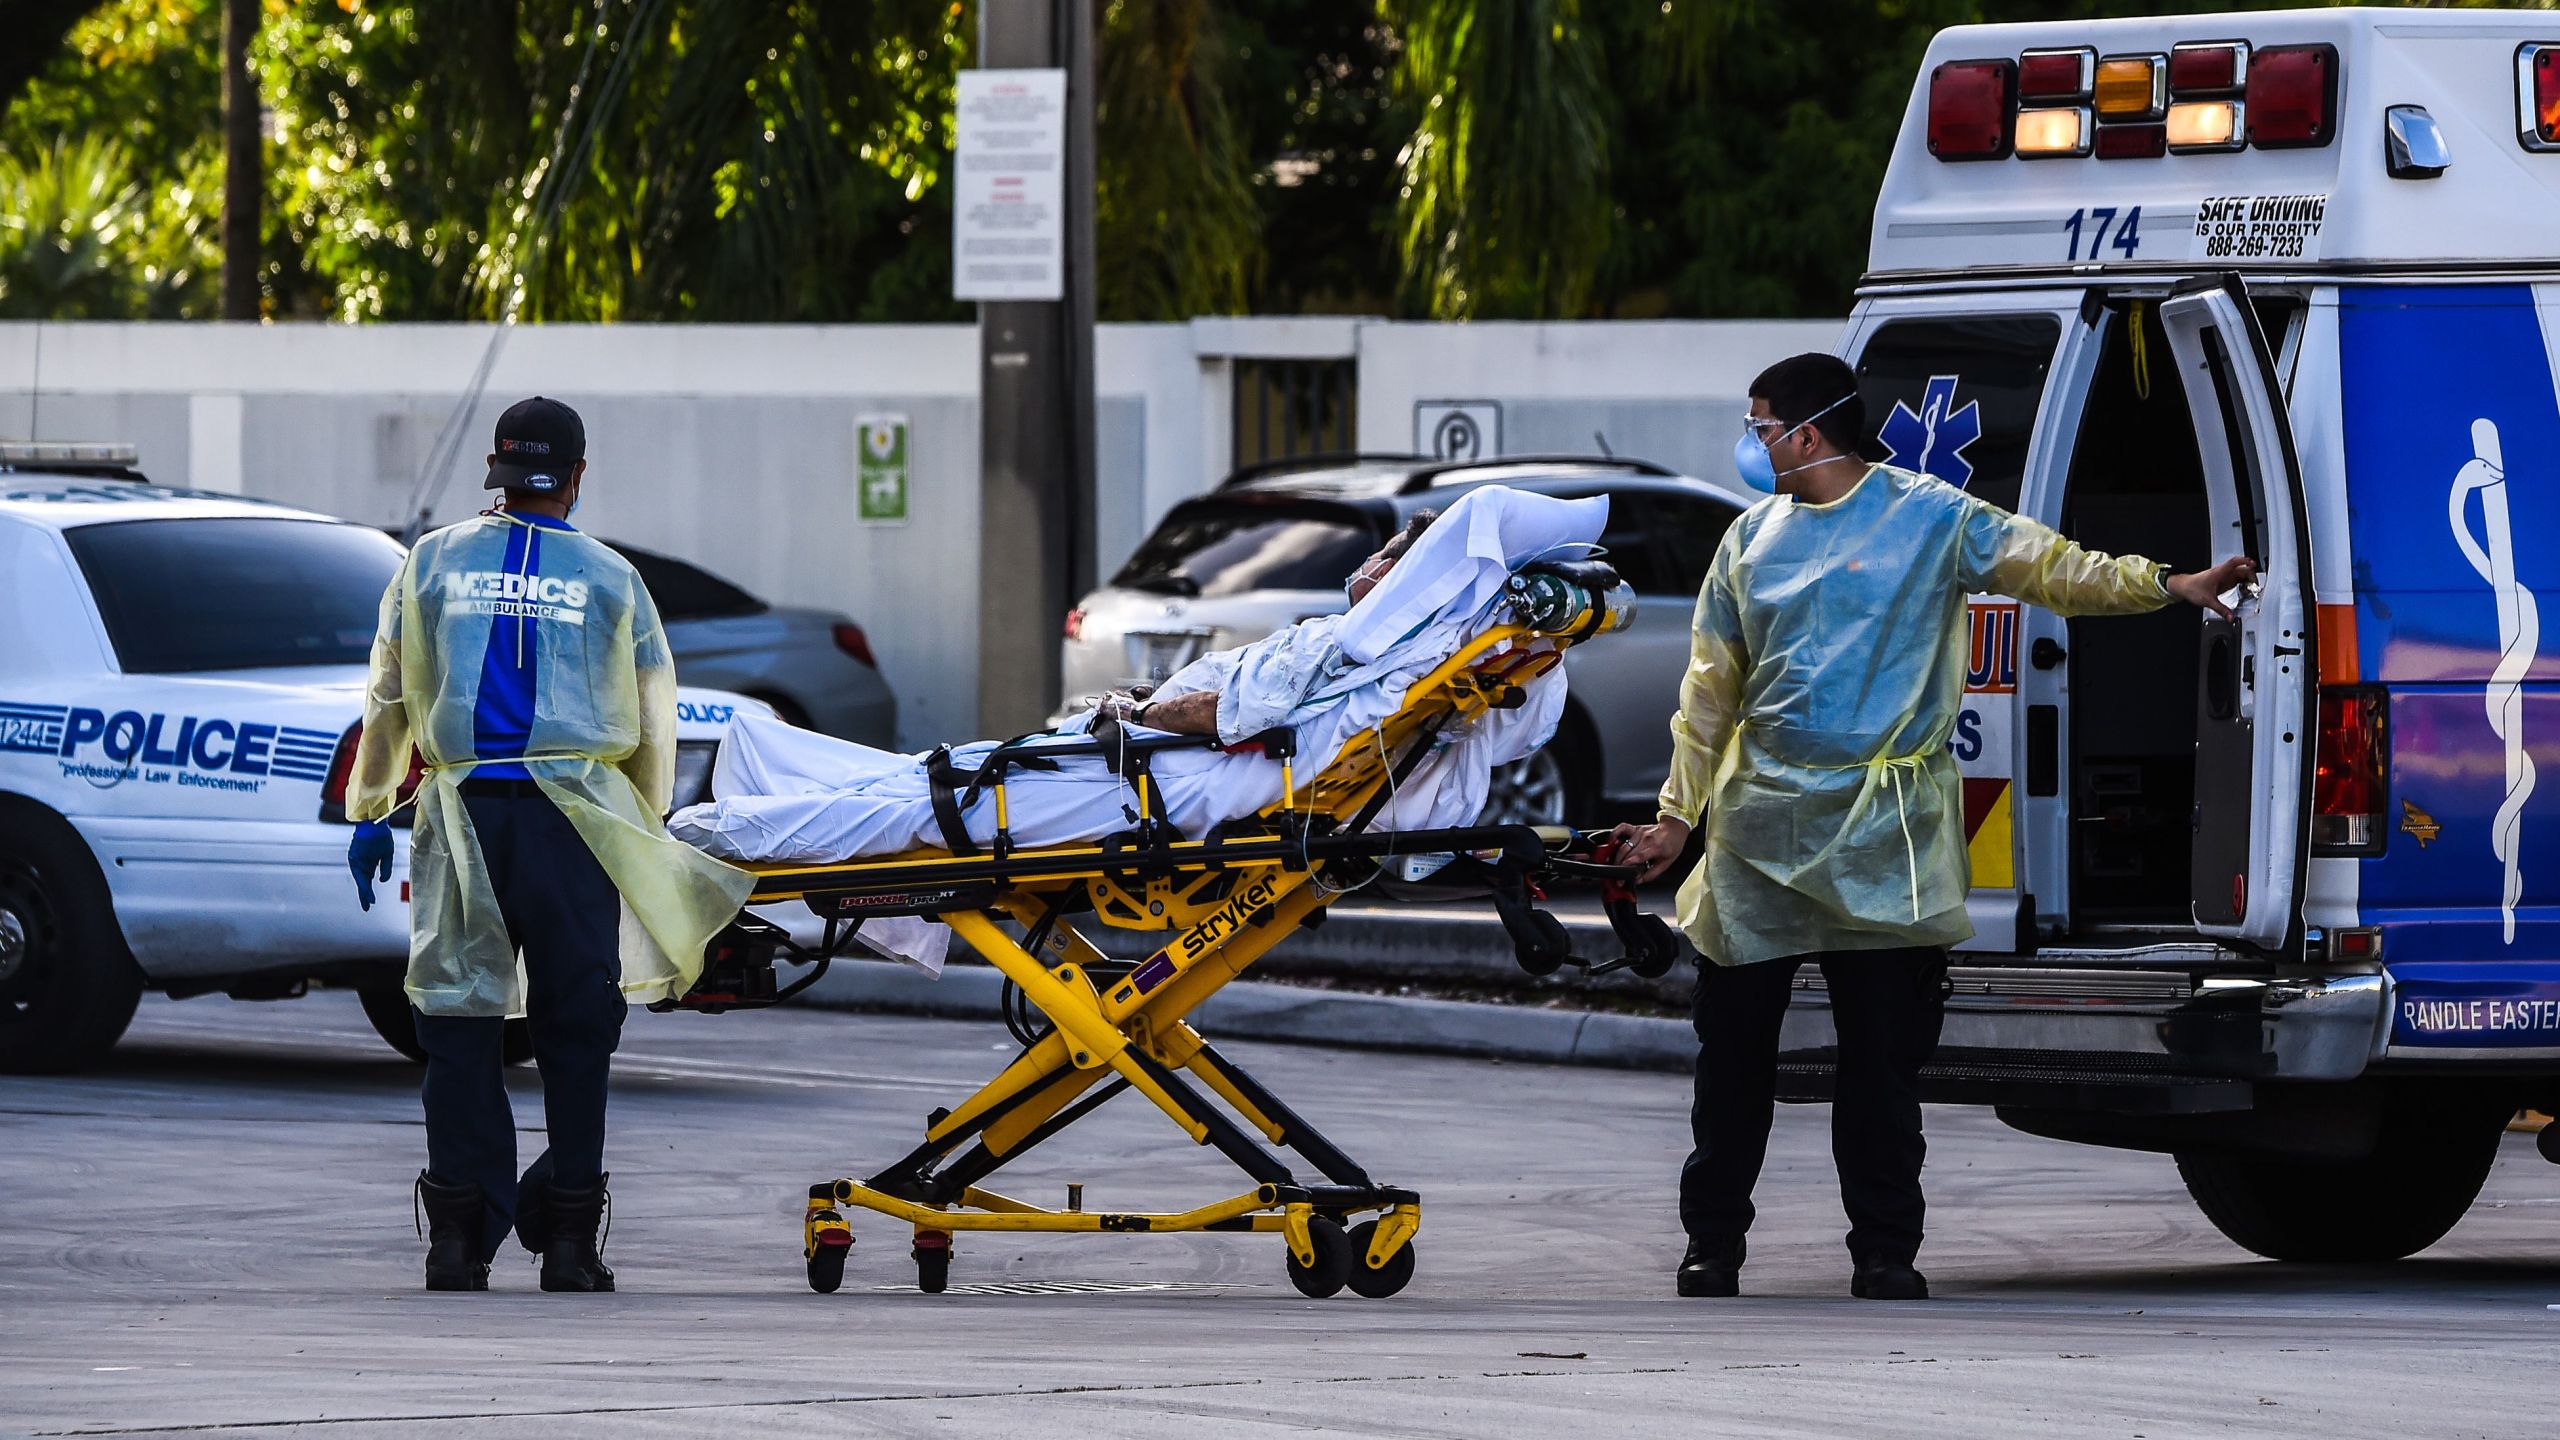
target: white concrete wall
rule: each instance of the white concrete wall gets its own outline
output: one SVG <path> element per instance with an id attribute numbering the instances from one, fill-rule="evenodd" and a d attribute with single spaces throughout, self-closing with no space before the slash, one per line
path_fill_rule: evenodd
<path id="1" fill-rule="evenodd" d="M 1747 403 L 1746 386 L 1769 363 L 1796 353 L 1834 350 L 1843 326 L 1833 321 L 1419 324 L 1371 322 L 1358 327 L 1360 449 L 1371 451 L 1430 450 L 1416 431 L 1416 408 L 1436 402 L 1487 402 L 1500 409 L 1500 454 L 1593 453 L 1602 435 L 1613 453 L 1655 461 L 1703 478 L 1731 480 L 1731 448 Z"/>
<path id="2" fill-rule="evenodd" d="M 592 481 L 579 520 L 599 533 L 700 563 L 774 602 L 844 611 L 863 623 L 902 702 L 902 741 L 918 746 L 968 734 L 976 711 L 978 334 L 973 326 L 785 327 L 521 326 L 506 334 L 432 512 L 444 524 L 483 507 L 482 461 L 497 413 L 522 395 L 545 392 L 577 406 L 588 425 Z M 1096 342 L 1100 568 L 1108 575 L 1171 505 L 1212 485 L 1231 464 L 1233 362 L 1239 358 L 1356 358 L 1360 367 L 1359 446 L 1373 451 L 1413 449 L 1416 403 L 1461 398 L 1500 405 L 1502 452 L 1590 451 L 1600 431 L 1615 451 L 1723 477 L 1746 382 L 1772 358 L 1833 345 L 1840 327 L 1831 321 L 1426 325 L 1341 317 L 1274 317 L 1101 327 Z M 474 325 L 11 324 L 0 324 L 0 437 L 134 441 L 153 479 L 274 499 L 387 526 L 403 522 L 428 456 L 486 352 L 493 330 Z M 865 526 L 855 516 L 854 418 L 872 411 L 904 413 L 911 422 L 911 519 L 902 526 Z"/>

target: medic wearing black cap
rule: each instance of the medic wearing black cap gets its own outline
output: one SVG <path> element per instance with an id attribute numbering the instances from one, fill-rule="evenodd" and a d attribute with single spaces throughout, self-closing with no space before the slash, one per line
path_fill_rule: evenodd
<path id="1" fill-rule="evenodd" d="M 412 861 L 413 941 L 407 988 L 427 1068 L 422 1089 L 429 1163 L 416 1182 L 431 1227 L 425 1277 L 429 1290 L 485 1290 L 490 1262 L 509 1228 L 542 1260 L 542 1289 L 591 1292 L 615 1288 L 597 1241 L 607 1198 L 603 1164 L 607 1076 L 626 1011 L 621 892 L 593 846 L 601 809 L 633 809 L 616 766 L 645 770 L 650 762 L 585 758 L 631 723 L 581 723 L 579 717 L 625 717 L 642 712 L 634 677 L 669 666 L 653 607 L 627 563 L 570 525 L 586 467 L 583 422 L 568 405 L 538 396 L 511 406 L 498 421 L 484 488 L 504 491 L 504 507 L 422 539 L 386 603 L 357 768 L 365 792 L 350 862 L 364 906 L 393 864 L 389 789 L 409 767 L 412 748 L 432 777 L 420 793 Z M 549 1147 L 520 1177 L 503 1067 L 503 1033 L 509 1014 L 526 1016 L 543 1083 Z M 469 707 L 469 734 L 454 722 L 457 699 Z"/>

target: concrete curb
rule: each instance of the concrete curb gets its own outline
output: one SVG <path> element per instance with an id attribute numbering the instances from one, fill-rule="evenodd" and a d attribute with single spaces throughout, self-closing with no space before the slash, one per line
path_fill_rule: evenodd
<path id="1" fill-rule="evenodd" d="M 1685 1022 L 1628 1015 L 1334 991 L 1239 980 L 1224 987 L 1194 1014 L 1203 1029 L 1217 1036 L 1538 1062 L 1686 1072 L 1694 1068 L 1697 1041 Z M 832 1009 L 967 1018 L 997 1018 L 1003 978 L 989 967 L 954 962 L 937 981 L 900 965 L 841 960 L 797 1002 Z"/>

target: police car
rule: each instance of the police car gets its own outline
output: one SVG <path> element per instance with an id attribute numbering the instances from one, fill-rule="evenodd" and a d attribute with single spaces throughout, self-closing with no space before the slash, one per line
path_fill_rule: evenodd
<path id="1" fill-rule="evenodd" d="M 2539 605 L 2560 595 L 2560 246 L 2560 14 L 2463 10 L 2307 11 L 1952 28 L 1933 41 L 1874 215 L 1870 265 L 1840 351 L 1859 371 L 1878 453 L 2051 523 L 2087 545 L 2154 556 L 2183 571 L 2246 552 L 2265 577 L 2233 623 L 2181 606 L 2144 618 L 2071 621 L 1988 597 L 1975 605 L 1966 713 L 1955 737 L 1970 837 L 1976 953 L 1961 954 L 1929 1098 L 1994 1104 L 2009 1123 L 2038 1134 L 2171 1153 L 2205 1215 L 2242 1246 L 2282 1260 L 2393 1259 L 2433 1244 L 2472 1203 L 2516 1109 L 2560 1107 L 2560 623 L 2546 637 Z M 1832 1038 L 1817 976 L 1808 972 L 1789 1034 L 1789 1098 L 1827 1095 Z"/>
<path id="2" fill-rule="evenodd" d="M 345 859 L 349 830 L 341 808 L 359 720 L 376 608 L 403 552 L 379 531 L 268 503 L 144 484 L 124 446 L 0 445 L 0 1072 L 64 1069 L 96 1058 L 119 1038 L 144 990 L 265 1000 L 298 996 L 313 982 L 354 986 L 386 1040 L 418 1059 L 401 988 L 410 926 L 401 883 L 368 913 L 358 907 Z M 680 693 L 678 805 L 703 791 L 719 736 L 743 697 L 691 688 Z M 510 1054 L 530 1056 L 520 1022 L 511 1028 Z"/>

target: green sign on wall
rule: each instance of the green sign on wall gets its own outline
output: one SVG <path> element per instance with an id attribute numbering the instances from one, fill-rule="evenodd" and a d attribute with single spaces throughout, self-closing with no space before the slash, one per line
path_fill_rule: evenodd
<path id="1" fill-rule="evenodd" d="M 872 415 L 857 417 L 858 499 L 860 521 L 871 523 L 903 523 L 909 519 L 909 424 L 904 415 Z"/>

